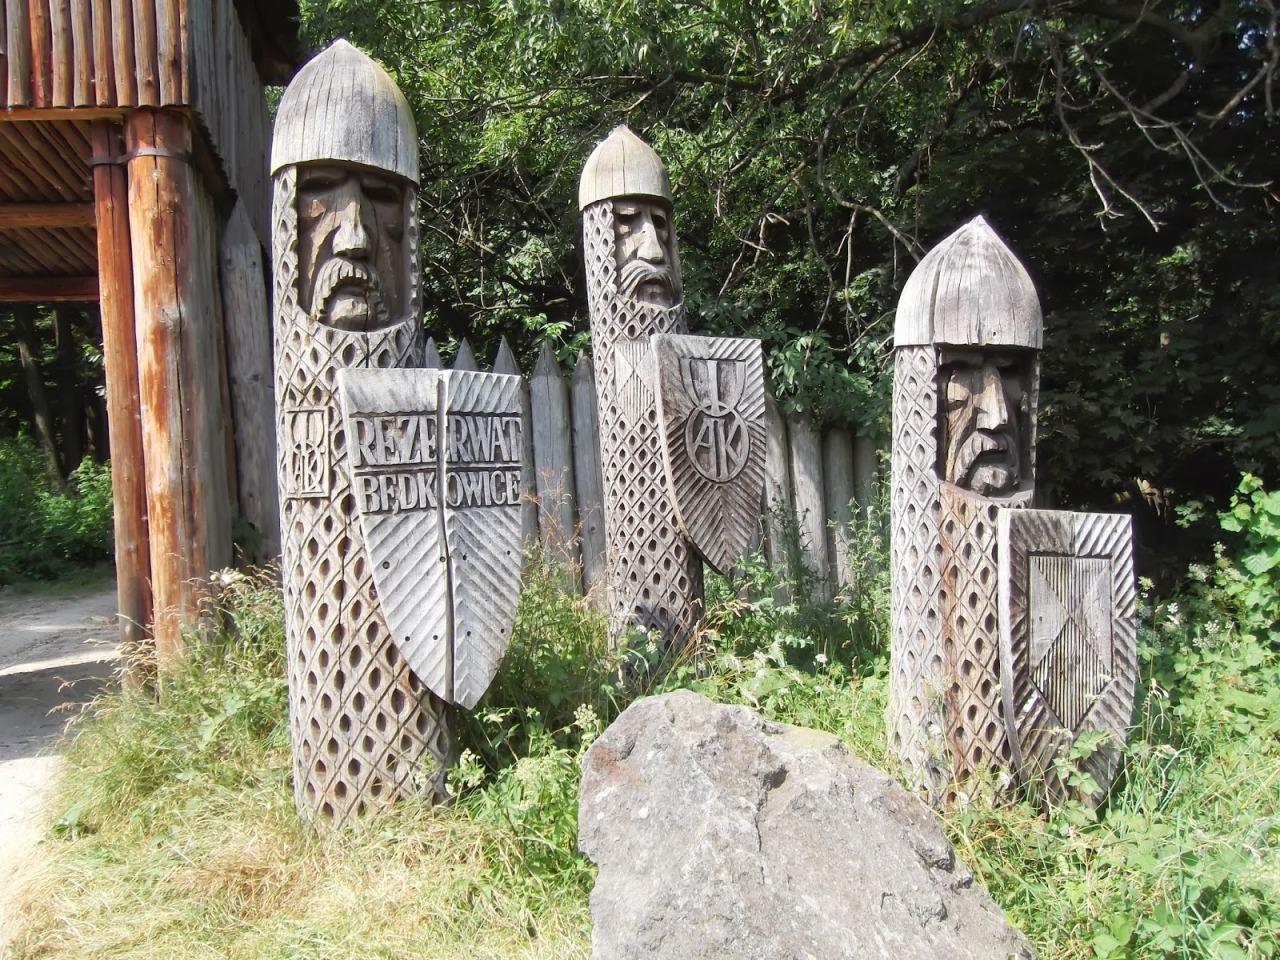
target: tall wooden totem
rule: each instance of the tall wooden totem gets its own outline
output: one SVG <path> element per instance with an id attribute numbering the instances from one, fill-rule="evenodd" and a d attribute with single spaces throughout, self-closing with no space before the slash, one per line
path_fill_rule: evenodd
<path id="1" fill-rule="evenodd" d="M 442 794 L 448 742 L 443 703 L 411 671 L 393 640 L 377 599 L 372 565 L 357 523 L 357 504 L 337 384 L 340 369 L 416 367 L 422 363 L 416 201 L 419 174 L 417 134 L 409 105 L 391 78 L 368 57 L 341 39 L 305 66 L 288 87 L 279 105 L 272 149 L 276 385 L 284 591 L 295 789 L 298 806 L 339 824 L 411 790 Z"/>
<path id="2" fill-rule="evenodd" d="M 649 338 L 655 334 L 687 333 L 669 175 L 657 154 L 628 128 L 620 125 L 589 155 L 580 181 L 579 206 L 582 211 L 589 308 L 596 368 L 604 484 L 609 639 L 617 647 L 632 630 L 655 631 L 668 651 L 680 647 L 701 616 L 703 590 L 702 563 L 680 526 L 666 483 L 656 393 L 655 363 Z"/>
<path id="3" fill-rule="evenodd" d="M 892 744 L 916 786 L 936 801 L 948 799 L 952 783 L 965 781 L 980 769 L 1007 767 L 1011 757 L 1002 703 L 997 553 L 998 514 L 1002 508 L 1026 508 L 1032 501 L 1042 319 L 1038 299 L 1028 273 L 982 217 L 975 218 L 939 245 L 920 262 L 903 291 L 896 316 L 891 489 L 892 645 L 887 725 Z"/>

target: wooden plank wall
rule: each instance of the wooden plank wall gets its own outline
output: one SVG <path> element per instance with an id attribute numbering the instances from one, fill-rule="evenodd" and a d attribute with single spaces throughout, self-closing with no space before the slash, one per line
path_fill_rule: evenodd
<path id="1" fill-rule="evenodd" d="M 199 116 L 205 137 L 221 165 L 227 183 L 244 202 L 259 238 L 266 237 L 270 206 L 267 150 L 270 129 L 264 90 L 233 0 L 0 0 L 0 108 L 88 109 L 172 106 L 190 108 Z"/>
<path id="2" fill-rule="evenodd" d="M 814 578 L 813 599 L 827 599 L 857 579 L 848 544 L 852 524 L 862 523 L 873 498 L 877 452 L 873 440 L 837 428 L 819 432 L 805 417 L 782 415 L 770 397 L 767 406 L 766 502 L 770 512 L 762 517 L 764 548 L 771 566 L 796 574 L 795 565 L 802 562 Z M 532 424 L 532 453 L 537 463 L 537 496 L 553 502 L 539 510 L 540 534 L 560 557 L 571 556 L 573 566 L 582 565 L 578 586 L 603 601 L 603 503 L 597 403 L 591 357 L 580 353 L 572 371 L 561 371 L 549 348 L 542 349 L 524 390 Z M 482 369 L 465 340 L 455 369 Z M 434 341 L 428 341 L 427 352 L 431 366 L 441 366 Z M 501 370 L 495 362 L 495 372 L 515 372 L 504 359 Z M 565 530 L 574 531 L 566 550 Z M 572 384 L 569 394 L 563 390 L 565 379 Z M 564 497 L 566 487 L 576 494 Z"/>

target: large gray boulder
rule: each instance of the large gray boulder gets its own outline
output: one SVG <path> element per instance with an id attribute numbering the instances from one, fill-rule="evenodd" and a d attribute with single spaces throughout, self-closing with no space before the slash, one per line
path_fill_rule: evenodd
<path id="1" fill-rule="evenodd" d="M 930 810 L 890 778 L 853 756 L 836 737 L 816 731 L 768 723 L 749 709 L 719 705 L 686 690 L 635 702 L 588 750 L 584 762 L 579 817 L 579 847 L 600 869 L 591 898 L 594 960 L 811 960 L 882 958 L 886 960 L 1003 960 L 1034 957 L 1026 938 L 1014 928 L 954 852 Z"/>

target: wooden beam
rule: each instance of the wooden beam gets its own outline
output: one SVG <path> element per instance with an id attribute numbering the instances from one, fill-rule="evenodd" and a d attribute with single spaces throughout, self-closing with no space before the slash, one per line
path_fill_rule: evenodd
<path id="1" fill-rule="evenodd" d="M 95 224 L 95 212 L 93 203 L 24 203 L 10 204 L 0 203 L 0 229 L 63 228 L 92 228 Z"/>
<path id="2" fill-rule="evenodd" d="M 98 276 L 69 276 L 45 275 L 35 276 L 0 277 L 0 302 L 36 302 L 41 303 L 95 301 L 99 299 Z"/>
<path id="3" fill-rule="evenodd" d="M 149 635 L 148 628 L 153 618 L 146 492 L 133 290 L 133 273 L 126 171 L 121 165 L 105 164 L 94 167 L 94 188 L 98 225 L 97 235 L 109 438 L 111 451 L 113 511 L 120 638 L 128 650 L 139 650 Z M 120 129 L 101 121 L 93 126 L 93 150 L 101 156 L 116 156 L 124 151 Z"/>
<path id="4" fill-rule="evenodd" d="M 42 108 L 18 106 L 0 110 L 0 121 L 20 121 L 77 120 L 88 121 L 105 119 L 116 120 L 123 118 L 125 110 L 119 107 L 54 107 Z"/>
<path id="5" fill-rule="evenodd" d="M 231 515 L 227 471 L 226 431 L 230 417 L 222 402 L 221 322 L 217 300 L 216 211 L 196 169 L 177 157 L 190 156 L 195 130 L 182 111 L 131 111 L 126 121 L 126 145 L 132 155 L 128 162 L 130 236 L 133 254 L 134 295 L 150 541 L 156 654 L 161 673 L 171 669 L 182 648 L 182 625 L 196 625 L 209 573 L 231 563 Z"/>

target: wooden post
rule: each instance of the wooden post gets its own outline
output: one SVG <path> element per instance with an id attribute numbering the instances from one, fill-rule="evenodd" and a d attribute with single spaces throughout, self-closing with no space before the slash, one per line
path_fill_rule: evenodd
<path id="1" fill-rule="evenodd" d="M 566 568 L 570 581 L 577 589 L 580 585 L 581 556 L 575 530 L 576 510 L 568 392 L 553 350 L 548 342 L 544 342 L 529 384 L 536 497 L 539 507 L 539 530 L 544 550 Z"/>
<path id="2" fill-rule="evenodd" d="M 908 778 L 937 802 L 953 796 L 953 783 L 1009 763 L 1010 749 L 1001 706 L 997 592 L 996 531 L 1000 510 L 1029 506 L 1033 495 L 1034 429 L 1042 323 L 1038 299 L 1026 270 L 980 216 L 944 240 L 920 262 L 905 286 L 896 315 L 892 450 L 891 553 L 891 651 L 887 729 Z"/>
<path id="3" fill-rule="evenodd" d="M 604 608 L 607 574 L 605 551 L 604 496 L 600 447 L 597 390 L 591 358 L 584 352 L 580 352 L 572 374 L 571 391 L 574 473 L 582 554 L 584 591 L 597 607 Z"/>
<path id="4" fill-rule="evenodd" d="M 280 553 L 277 471 L 275 443 L 271 327 L 261 245 L 241 202 L 236 204 L 223 235 L 220 253 L 221 283 L 229 388 L 234 429 L 237 488 L 241 517 L 255 530 L 260 542 L 250 545 L 249 558 L 259 563 Z"/>
<path id="5" fill-rule="evenodd" d="M 852 519 L 851 503 L 856 495 L 853 471 L 853 442 L 847 430 L 832 427 L 823 438 L 823 468 L 828 565 L 828 575 L 833 586 L 841 589 L 852 582 L 852 574 L 849 542 Z"/>
<path id="6" fill-rule="evenodd" d="M 804 564 L 814 579 L 811 598 L 821 601 L 830 598 L 828 567 L 822 453 L 820 438 L 810 419 L 804 415 L 790 418 L 788 425 L 794 509 L 797 523 L 800 551 Z"/>
<path id="7" fill-rule="evenodd" d="M 474 353 L 467 339 L 464 337 L 459 346 L 455 359 L 453 367 L 454 371 L 471 372 L 477 372 L 479 369 Z"/>
<path id="8" fill-rule="evenodd" d="M 765 512 L 767 529 L 765 536 L 766 557 L 776 574 L 784 574 L 775 589 L 775 602 L 782 604 L 790 601 L 790 589 L 785 581 L 787 574 L 793 574 L 790 544 L 797 535 L 795 517 L 792 507 L 792 490 L 788 439 L 786 421 L 773 397 L 766 396 Z"/>
<path id="9" fill-rule="evenodd" d="M 853 443 L 854 487 L 859 516 L 865 520 L 870 509 L 876 503 L 875 478 L 877 466 L 877 452 L 873 438 L 866 436 L 855 436 Z"/>
<path id="10" fill-rule="evenodd" d="M 702 615 L 703 575 L 701 559 L 681 531 L 665 483 L 649 338 L 656 333 L 686 333 L 687 327 L 668 173 L 656 153 L 626 127 L 617 127 L 589 156 L 580 181 L 579 206 L 582 212 L 588 299 L 597 382 L 604 487 L 610 643 L 620 647 L 634 629 L 654 633 L 668 653 L 684 649 Z"/>
<path id="11" fill-rule="evenodd" d="M 505 336 L 501 340 L 493 368 L 493 373 L 521 376 L 519 392 L 522 426 L 522 488 L 525 492 L 522 516 L 522 545 L 527 556 L 534 547 L 538 536 L 538 507 L 535 492 L 535 474 L 532 439 L 532 420 L 529 387 L 520 370 L 514 354 Z M 428 352 L 435 349 L 433 341 L 428 341 Z"/>
<path id="12" fill-rule="evenodd" d="M 177 111 L 133 112 L 126 120 L 126 145 L 133 155 L 128 164 L 130 232 L 134 264 L 134 295 L 146 472 L 156 650 L 161 669 L 181 651 L 181 626 L 196 618 L 207 574 L 232 561 L 224 426 L 227 414 L 221 406 L 214 222 L 213 206 L 189 161 L 194 142 L 190 119 Z"/>
<path id="13" fill-rule="evenodd" d="M 93 167 L 99 278 L 111 461 L 116 574 L 120 639 L 126 650 L 139 649 L 147 638 L 152 611 L 146 484 L 133 293 L 132 247 L 129 233 L 128 188 L 125 167 L 108 161 Z M 92 127 L 93 153 L 100 158 L 116 158 L 122 153 L 121 130 L 101 120 Z"/>

